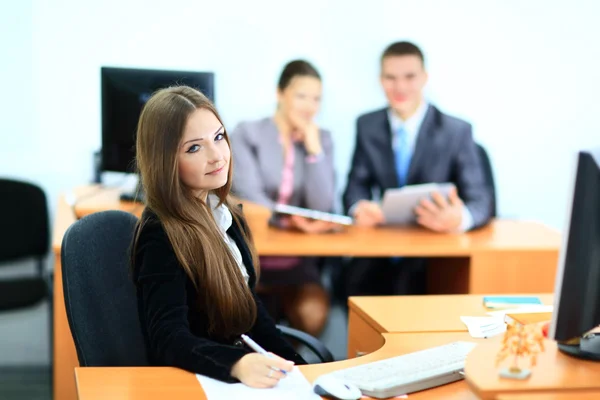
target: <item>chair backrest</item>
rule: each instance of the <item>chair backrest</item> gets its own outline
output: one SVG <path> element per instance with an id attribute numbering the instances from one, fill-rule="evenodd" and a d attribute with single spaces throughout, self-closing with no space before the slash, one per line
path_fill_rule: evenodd
<path id="1" fill-rule="evenodd" d="M 130 213 L 113 210 L 91 214 L 74 223 L 67 231 L 62 241 L 61 258 L 63 289 L 67 317 L 81 366 L 147 366 L 148 362 L 146 350 L 138 315 L 135 285 L 130 278 L 129 249 L 132 240 L 137 219 Z"/>
<path id="2" fill-rule="evenodd" d="M 496 207 L 496 192 L 495 181 L 492 167 L 490 159 L 485 149 L 481 144 L 477 144 L 479 154 L 482 164 L 484 172 L 484 177 L 486 185 L 490 188 L 492 195 L 492 216 L 495 217 L 497 213 Z"/>
<path id="3" fill-rule="evenodd" d="M 40 258 L 46 256 L 49 251 L 49 223 L 46 196 L 43 190 L 34 184 L 8 179 L 0 179 L 0 244 L 0 262 L 9 261 L 27 257 L 35 257 Z"/>

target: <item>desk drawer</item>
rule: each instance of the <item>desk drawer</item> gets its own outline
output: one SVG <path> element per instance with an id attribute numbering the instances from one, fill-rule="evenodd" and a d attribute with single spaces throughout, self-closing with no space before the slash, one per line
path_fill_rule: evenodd
<path id="1" fill-rule="evenodd" d="M 350 309 L 349 318 L 348 349 L 347 358 L 354 358 L 374 351 L 382 347 L 384 343 L 384 339 L 378 331 L 363 320 L 361 316 L 354 311 Z"/>

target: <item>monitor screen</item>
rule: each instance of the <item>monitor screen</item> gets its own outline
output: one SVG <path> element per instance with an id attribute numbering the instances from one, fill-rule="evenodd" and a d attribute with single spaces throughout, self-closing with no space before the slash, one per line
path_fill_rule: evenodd
<path id="1" fill-rule="evenodd" d="M 581 151 L 578 156 L 570 209 L 568 214 L 569 220 L 566 228 L 560 255 L 555 284 L 555 304 L 549 336 L 558 341 L 566 341 L 580 336 L 600 324 L 600 150 L 596 151 Z"/>
<path id="2" fill-rule="evenodd" d="M 135 144 L 135 137 L 139 116 L 144 105 L 153 93 L 159 89 L 175 85 L 186 85 L 198 89 L 214 103 L 214 74 L 209 72 L 202 72 L 134 69 L 101 67 L 101 110 L 102 132 L 101 167 L 102 171 L 128 172 L 134 172 Z"/>

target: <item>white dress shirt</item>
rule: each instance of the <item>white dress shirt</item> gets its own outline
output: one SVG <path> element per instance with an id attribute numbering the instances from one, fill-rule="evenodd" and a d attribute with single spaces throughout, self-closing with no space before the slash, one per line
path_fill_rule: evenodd
<path id="1" fill-rule="evenodd" d="M 231 226 L 233 222 L 233 218 L 229 209 L 223 204 L 217 207 L 220 199 L 215 195 L 208 195 L 208 203 L 211 208 L 212 212 L 223 238 L 240 269 L 247 284 L 249 280 L 249 275 L 243 261 L 241 253 L 235 242 L 227 233 L 227 231 Z"/>

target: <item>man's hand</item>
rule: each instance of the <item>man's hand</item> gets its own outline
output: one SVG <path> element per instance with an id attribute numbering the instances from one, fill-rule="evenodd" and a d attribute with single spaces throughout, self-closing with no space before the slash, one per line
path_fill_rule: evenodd
<path id="1" fill-rule="evenodd" d="M 291 215 L 290 220 L 291 226 L 303 232 L 308 233 L 314 234 L 323 233 L 329 232 L 336 228 L 336 224 L 331 222 L 319 220 L 313 220 L 302 217 L 295 215 Z"/>
<path id="2" fill-rule="evenodd" d="M 380 206 L 376 203 L 371 201 L 361 200 L 357 204 L 353 214 L 355 222 L 358 226 L 367 227 L 373 227 L 380 224 L 384 224 L 385 220 L 383 213 Z"/>
<path id="3" fill-rule="evenodd" d="M 422 200 L 415 210 L 417 221 L 420 225 L 437 232 L 450 232 L 457 231 L 461 225 L 463 214 L 464 203 L 458 196 L 456 189 L 454 187 L 450 192 L 447 201 L 441 194 L 437 192 L 432 193 L 432 197 L 433 201 L 426 199 Z"/>

